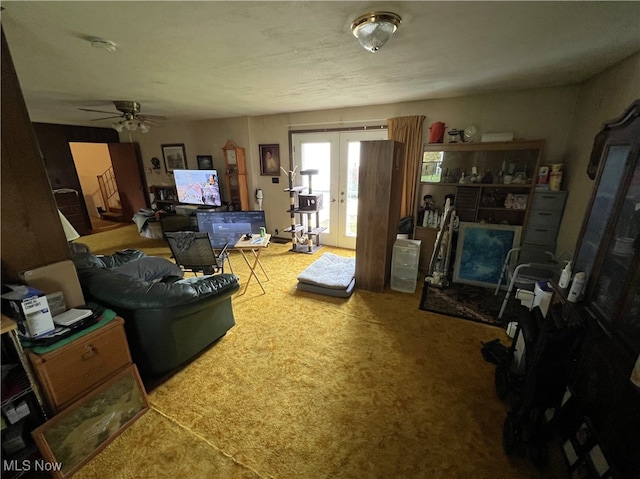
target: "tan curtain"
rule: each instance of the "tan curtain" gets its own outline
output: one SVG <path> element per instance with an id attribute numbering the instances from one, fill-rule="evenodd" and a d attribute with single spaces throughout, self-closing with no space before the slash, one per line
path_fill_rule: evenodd
<path id="1" fill-rule="evenodd" d="M 408 117 L 401 117 L 388 119 L 388 139 L 404 143 L 405 169 L 400 216 L 403 217 L 413 215 L 417 182 L 417 175 L 421 164 L 423 145 L 423 123 L 426 117 L 424 116 L 412 116 Z"/>

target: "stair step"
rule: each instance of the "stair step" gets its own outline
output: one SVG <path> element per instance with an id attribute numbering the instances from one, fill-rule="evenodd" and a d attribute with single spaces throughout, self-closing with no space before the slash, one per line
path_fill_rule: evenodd
<path id="1" fill-rule="evenodd" d="M 105 212 L 101 214 L 101 218 L 107 220 L 115 221 L 119 221 L 120 222 L 124 220 L 124 216 L 123 216 L 122 212 L 110 211 L 109 212 Z"/>

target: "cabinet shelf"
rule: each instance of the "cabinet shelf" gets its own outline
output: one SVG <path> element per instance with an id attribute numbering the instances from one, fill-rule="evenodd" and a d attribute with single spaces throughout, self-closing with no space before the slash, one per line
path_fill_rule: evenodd
<path id="1" fill-rule="evenodd" d="M 515 208 L 495 207 L 484 207 L 480 206 L 479 208 L 478 206 L 478 210 L 497 211 L 519 212 L 523 213 L 526 212 L 526 208 Z"/>
<path id="2" fill-rule="evenodd" d="M 2 314 L 2 340 L 1 344 L 3 371 L 1 406 L 6 417 L 6 425 L 2 431 L 2 438 L 3 446 L 0 459 L 4 461 L 15 461 L 19 463 L 28 458 L 38 458 L 39 454 L 31 438 L 29 433 L 47 419 L 38 385 L 34 377 L 19 340 L 15 321 Z M 11 476 L 11 471 L 2 471 L 8 473 L 6 477 L 17 477 L 21 474 Z M 10 420 L 9 408 L 15 408 Z M 23 401 L 27 408 L 22 407 Z"/>
<path id="3" fill-rule="evenodd" d="M 13 369 L 8 373 L 6 377 L 2 382 L 2 391 L 3 397 L 1 407 L 4 407 L 10 403 L 32 392 L 33 390 L 29 381 L 29 379 L 23 369 L 19 365 L 15 365 Z"/>
<path id="4" fill-rule="evenodd" d="M 167 209 L 172 210 L 179 202 L 177 199 L 177 191 L 174 185 L 153 185 L 149 187 L 149 192 L 153 195 L 153 199 L 152 203 L 156 206 L 157 209 Z"/>
<path id="5" fill-rule="evenodd" d="M 529 189 L 532 185 L 532 183 L 512 183 L 508 184 L 500 183 L 465 183 L 453 182 L 455 183 L 447 182 L 427 182 L 421 181 L 420 184 L 423 185 L 442 186 L 457 187 L 462 186 L 466 187 L 487 188 L 508 188 L 506 189 L 522 188 Z"/>
<path id="6" fill-rule="evenodd" d="M 314 236 L 318 235 L 325 231 L 328 228 L 323 227 L 319 227 L 317 228 L 313 228 L 309 231 L 306 232 L 307 235 Z"/>
<path id="7" fill-rule="evenodd" d="M 423 223 L 424 197 L 430 194 L 434 209 L 443 212 L 446 197 L 452 197 L 459 221 L 470 222 L 504 223 L 523 226 L 527 224 L 535 191 L 535 185 L 544 147 L 544 140 L 532 140 L 511 142 L 450 144 L 424 144 L 422 164 L 416 179 L 417 183 L 414 209 L 415 239 L 417 233 L 428 236 L 422 241 L 431 239 L 427 231 L 418 229 Z M 420 264 L 422 268 L 429 263 L 431 249 L 422 247 L 421 251 Z M 468 178 L 473 175 L 477 176 L 477 182 L 459 182 L 460 177 Z M 513 208 L 505 207 L 507 201 L 516 203 L 521 207 Z M 481 178 L 493 181 L 482 183 Z"/>
<path id="8" fill-rule="evenodd" d="M 292 208 L 294 209 L 285 210 L 290 213 L 301 214 L 314 214 L 322 210 L 322 208 L 316 208 L 312 210 L 302 210 L 298 208 Z"/>

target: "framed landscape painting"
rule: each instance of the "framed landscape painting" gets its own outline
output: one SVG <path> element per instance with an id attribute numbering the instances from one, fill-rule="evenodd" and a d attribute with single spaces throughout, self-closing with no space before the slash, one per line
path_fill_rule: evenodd
<path id="1" fill-rule="evenodd" d="M 149 409 L 148 399 L 135 365 L 131 365 L 111 379 L 94 390 L 33 431 L 32 435 L 45 461 L 55 466 L 54 477 L 59 478 L 69 477 L 120 434 Z"/>
<path id="2" fill-rule="evenodd" d="M 522 226 L 495 224 L 460 222 L 454 267 L 453 281 L 455 282 L 495 288 L 499 280 L 502 267 L 509 250 L 519 245 Z"/>
<path id="3" fill-rule="evenodd" d="M 169 173 L 177 169 L 186 169 L 186 157 L 184 144 L 164 144 L 160 146 L 162 149 L 166 172 Z"/>

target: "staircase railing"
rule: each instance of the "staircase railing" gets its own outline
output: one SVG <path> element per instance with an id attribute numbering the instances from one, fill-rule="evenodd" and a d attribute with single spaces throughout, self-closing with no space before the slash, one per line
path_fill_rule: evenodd
<path id="1" fill-rule="evenodd" d="M 109 200 L 118 193 L 118 189 L 112 165 L 102 174 L 97 176 L 97 178 L 102 198 L 104 204 L 107 212 L 112 212 L 119 209 L 112 206 Z"/>

